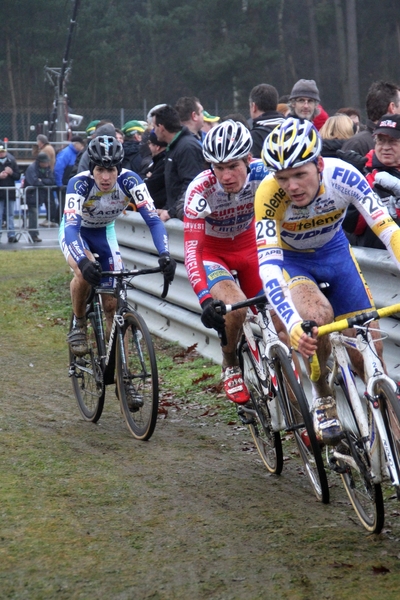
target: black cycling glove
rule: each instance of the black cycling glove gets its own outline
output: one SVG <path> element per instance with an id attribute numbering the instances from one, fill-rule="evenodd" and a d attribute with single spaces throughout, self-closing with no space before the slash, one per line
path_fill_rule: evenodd
<path id="1" fill-rule="evenodd" d="M 217 306 L 222 308 L 225 304 L 221 301 L 208 298 L 201 305 L 203 311 L 201 315 L 201 320 L 204 326 L 208 328 L 214 328 L 217 332 L 224 330 L 225 324 L 224 318 L 221 313 L 217 311 L 215 307 Z"/>
<path id="2" fill-rule="evenodd" d="M 94 262 L 87 258 L 83 258 L 78 264 L 78 266 L 82 273 L 83 277 L 87 282 L 93 286 L 97 286 L 101 283 L 102 269 L 100 263 L 96 261 Z"/>
<path id="3" fill-rule="evenodd" d="M 170 283 L 173 281 L 175 273 L 176 267 L 176 261 L 172 258 L 171 258 L 169 254 L 163 254 L 158 258 L 159 265 L 166 280 Z"/>

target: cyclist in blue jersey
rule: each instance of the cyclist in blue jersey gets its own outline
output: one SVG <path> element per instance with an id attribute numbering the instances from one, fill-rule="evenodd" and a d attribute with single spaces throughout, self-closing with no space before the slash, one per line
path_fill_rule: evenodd
<path id="1" fill-rule="evenodd" d="M 75 316 L 74 325 L 68 337 L 70 347 L 75 356 L 82 356 L 88 352 L 85 314 L 86 302 L 91 286 L 111 287 L 114 279 L 102 276 L 102 270 L 121 270 L 123 266 L 114 227 L 115 220 L 130 202 L 141 215 L 150 229 L 154 244 L 160 256 L 159 263 L 166 278 L 172 283 L 176 266 L 175 260 L 170 257 L 167 232 L 157 213 L 146 186 L 136 173 L 121 167 L 124 154 L 122 144 L 112 136 L 100 136 L 93 139 L 88 146 L 89 170 L 79 174 L 70 180 L 67 188 L 64 215 L 60 228 L 59 239 L 64 255 L 74 274 L 70 287 L 73 311 Z M 116 306 L 116 299 L 109 295 L 103 294 L 103 306 L 109 332 Z"/>
<path id="2" fill-rule="evenodd" d="M 313 418 L 317 436 L 323 443 L 334 444 L 341 435 L 341 429 L 332 392 L 326 382 L 326 366 L 330 351 L 328 335 L 318 339 L 305 335 L 302 326 L 303 320 L 313 320 L 318 325 L 329 323 L 334 319 L 347 318 L 375 305 L 342 228 L 342 224 L 348 206 L 352 204 L 357 208 L 373 231 L 386 246 L 396 265 L 400 269 L 400 231 L 379 198 L 372 190 L 368 182 L 358 170 L 350 164 L 339 159 L 320 157 L 322 142 L 318 132 L 310 121 L 289 117 L 266 138 L 263 148 L 263 160 L 272 173 L 263 180 L 256 193 L 255 208 L 260 271 L 266 293 L 290 338 L 291 345 L 307 358 L 317 352 L 321 367 L 321 379 L 313 385 Z M 358 375 L 363 376 L 362 357 L 355 350 L 350 356 Z M 329 284 L 326 293 L 321 292 L 319 284 Z M 314 327 L 313 336 L 318 333 Z"/>

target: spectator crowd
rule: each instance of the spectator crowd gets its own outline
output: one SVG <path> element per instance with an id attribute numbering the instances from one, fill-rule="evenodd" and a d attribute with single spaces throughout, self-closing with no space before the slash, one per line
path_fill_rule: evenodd
<path id="1" fill-rule="evenodd" d="M 46 219 L 39 224 L 44 227 L 58 227 L 63 213 L 66 186 L 70 178 L 78 173 L 90 169 L 86 146 L 93 138 L 104 135 L 115 137 L 123 144 L 124 154 L 123 167 L 134 171 L 146 182 L 160 218 L 164 221 L 174 218 L 183 219 L 184 194 L 192 180 L 208 166 L 203 157 L 202 146 L 205 135 L 215 126 L 228 119 L 240 122 L 249 129 L 252 140 L 252 159 L 261 159 L 263 144 L 268 134 L 288 117 L 312 121 L 323 139 L 322 156 L 339 158 L 350 163 L 363 173 L 397 221 L 400 213 L 400 86 L 387 81 L 376 81 L 371 84 L 365 100 L 366 120 L 363 124 L 360 109 L 353 107 L 342 107 L 330 116 L 323 107 L 317 83 L 313 80 L 301 79 L 293 85 L 290 95 L 280 96 L 274 85 L 263 83 L 254 86 L 249 93 L 249 116 L 239 113 L 230 114 L 223 117 L 213 115 L 205 110 L 199 98 L 192 96 L 178 98 L 174 105 L 160 104 L 150 109 L 146 121 L 128 120 L 120 130 L 108 120 L 93 120 L 86 127 L 85 136 L 73 135 L 66 146 L 56 153 L 45 134 L 37 135 L 33 162 L 26 168 L 24 183 L 26 188 L 27 224 L 33 242 L 40 242 L 38 216 L 38 208 L 44 204 L 46 208 Z M 16 195 L 15 184 L 21 177 L 21 170 L 4 142 L 0 142 L 0 218 L 10 244 L 18 241 L 14 220 Z M 365 224 L 357 212 L 349 209 L 344 224 L 346 234 L 353 245 L 382 247 L 381 243 Z"/>

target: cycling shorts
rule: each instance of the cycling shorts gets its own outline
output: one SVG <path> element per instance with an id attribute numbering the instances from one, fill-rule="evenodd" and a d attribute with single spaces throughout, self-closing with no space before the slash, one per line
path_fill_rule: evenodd
<path id="1" fill-rule="evenodd" d="M 290 288 L 307 280 L 311 280 L 318 285 L 327 283 L 329 287 L 323 288 L 324 293 L 333 308 L 335 319 L 348 317 L 370 308 L 375 308 L 371 293 L 350 246 L 345 246 L 341 248 L 335 247 L 333 251 L 322 248 L 310 253 L 284 250 L 283 270 Z"/>
<path id="2" fill-rule="evenodd" d="M 206 272 L 209 290 L 218 282 L 229 279 L 233 281 L 232 271 L 236 271 L 240 286 L 247 298 L 253 297 L 262 293 L 262 282 L 259 275 L 259 271 L 258 258 L 255 244 L 251 246 L 246 245 L 237 247 L 236 240 L 217 240 L 215 238 L 210 246 L 206 244 L 203 250 L 202 256 L 204 268 Z"/>
<path id="3" fill-rule="evenodd" d="M 103 270 L 111 271 L 112 270 L 118 271 L 123 269 L 123 264 L 120 251 L 115 232 L 114 221 L 104 227 L 96 228 L 90 228 L 80 227 L 80 235 L 84 248 L 90 251 L 100 263 Z M 71 256 L 65 241 L 64 230 L 64 218 L 60 224 L 59 238 L 59 242 L 66 260 Z M 104 277 L 101 283 L 102 287 L 113 286 L 113 279 L 108 277 Z"/>

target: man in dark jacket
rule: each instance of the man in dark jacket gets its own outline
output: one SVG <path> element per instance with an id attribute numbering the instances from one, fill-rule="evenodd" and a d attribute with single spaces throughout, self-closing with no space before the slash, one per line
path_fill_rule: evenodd
<path id="1" fill-rule="evenodd" d="M 20 177 L 20 171 L 14 156 L 8 152 L 3 142 L 0 142 L 0 235 L 1 233 L 1 225 L 6 219 L 7 227 L 8 242 L 13 243 L 18 241 L 15 231 L 14 218 L 15 200 L 16 196 L 15 187 L 15 183 Z M 14 188 L 12 189 L 1 189 L 3 188 Z"/>
<path id="2" fill-rule="evenodd" d="M 185 192 L 189 184 L 205 167 L 201 146 L 186 126 L 182 126 L 178 112 L 171 105 L 166 105 L 152 112 L 154 130 L 158 140 L 166 143 L 165 179 L 167 200 L 166 206 L 158 212 L 160 217 L 164 222 L 171 218 L 183 218 L 183 209 Z"/>
<path id="3" fill-rule="evenodd" d="M 379 120 L 386 114 L 400 114 L 400 89 L 398 85 L 383 81 L 377 81 L 372 83 L 368 91 L 366 99 L 366 109 L 367 117 L 365 130 L 361 131 L 345 142 L 342 147 L 342 152 L 354 151 L 362 156 L 366 156 L 369 151 L 375 147 L 375 141 L 373 135 L 374 131 Z"/>
<path id="4" fill-rule="evenodd" d="M 145 129 L 139 121 L 135 120 L 130 120 L 122 128 L 122 132 L 125 138 L 123 143 L 124 153 L 124 157 L 122 163 L 122 167 L 133 171 L 138 174 L 140 173 L 142 161 L 141 146 L 142 136 L 145 131 Z"/>
<path id="5" fill-rule="evenodd" d="M 39 207 L 44 203 L 47 207 L 51 200 L 53 190 L 49 187 L 44 186 L 55 186 L 55 178 L 50 166 L 50 157 L 44 152 L 40 152 L 35 161 L 28 166 L 25 175 L 24 188 L 35 187 L 38 189 L 27 189 L 25 198 L 28 209 L 29 230 L 33 242 L 37 243 L 42 241 L 38 234 L 38 213 Z"/>
<path id="6" fill-rule="evenodd" d="M 165 182 L 165 163 L 166 153 L 165 149 L 167 145 L 166 142 L 159 141 L 152 130 L 149 135 L 148 145 L 152 156 L 152 161 L 148 167 L 144 179 L 151 196 L 157 209 L 162 209 L 166 204 L 167 200 Z"/>
<path id="7" fill-rule="evenodd" d="M 250 116 L 253 121 L 251 135 L 253 140 L 252 153 L 253 158 L 261 158 L 261 153 L 264 141 L 268 134 L 278 125 L 285 120 L 281 113 L 277 112 L 278 94 L 276 88 L 268 84 L 261 84 L 256 86 L 251 90 L 249 98 Z"/>

